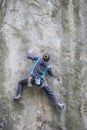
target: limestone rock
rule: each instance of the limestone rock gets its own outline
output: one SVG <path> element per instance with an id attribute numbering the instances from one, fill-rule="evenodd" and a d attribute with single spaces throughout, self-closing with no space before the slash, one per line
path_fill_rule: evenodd
<path id="1" fill-rule="evenodd" d="M 87 4 L 86 0 L 47 0 L 0 0 L 0 61 L 0 120 L 2 124 L 3 115 L 8 115 L 9 119 L 8 124 L 5 129 L 12 130 L 87 130 Z M 33 49 L 34 55 L 41 55 L 45 52 L 49 52 L 52 57 L 50 62 L 52 63 L 54 73 L 60 78 L 60 82 L 53 78 L 47 78 L 48 82 L 50 86 L 58 97 L 60 101 L 66 102 L 66 110 L 61 112 L 56 110 L 54 106 L 53 106 L 45 93 L 40 89 L 36 87 L 26 88 L 26 86 L 23 92 L 22 99 L 19 103 L 13 102 L 13 98 L 15 94 L 18 83 L 18 81 L 28 76 L 28 72 L 32 69 L 33 62 L 27 59 L 27 54 L 28 49 Z M 61 73 L 56 70 L 59 69 Z"/>

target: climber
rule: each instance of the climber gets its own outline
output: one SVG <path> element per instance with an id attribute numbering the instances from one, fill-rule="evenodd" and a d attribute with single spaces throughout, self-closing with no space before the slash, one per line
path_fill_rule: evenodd
<path id="1" fill-rule="evenodd" d="M 64 108 L 64 103 L 60 103 L 54 93 L 48 85 L 45 78 L 47 72 L 51 77 L 57 77 L 53 74 L 52 67 L 49 65 L 50 55 L 49 53 L 44 53 L 42 57 L 38 57 L 33 55 L 30 53 L 28 53 L 27 56 L 27 58 L 31 59 L 35 61 L 36 61 L 30 73 L 29 74 L 28 78 L 24 79 L 20 81 L 19 80 L 18 87 L 16 92 L 16 96 L 14 97 L 14 101 L 18 101 L 20 100 L 23 87 L 23 86 L 28 85 L 31 87 L 33 85 L 38 86 L 47 93 L 48 96 L 54 105 L 61 109 Z"/>

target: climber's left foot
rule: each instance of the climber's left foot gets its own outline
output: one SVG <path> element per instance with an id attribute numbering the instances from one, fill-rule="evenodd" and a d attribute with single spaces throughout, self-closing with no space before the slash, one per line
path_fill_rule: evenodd
<path id="1" fill-rule="evenodd" d="M 14 101 L 20 101 L 21 95 L 18 95 L 14 97 Z"/>

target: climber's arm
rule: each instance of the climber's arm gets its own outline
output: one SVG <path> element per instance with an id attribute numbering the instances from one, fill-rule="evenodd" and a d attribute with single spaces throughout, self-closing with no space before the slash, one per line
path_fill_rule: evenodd
<path id="1" fill-rule="evenodd" d="M 54 77 L 54 74 L 51 67 L 50 69 L 47 70 L 49 71 L 47 71 L 50 76 L 53 77 Z"/>
<path id="2" fill-rule="evenodd" d="M 34 54 L 28 53 L 27 56 L 28 59 L 36 60 L 40 57 L 36 56 L 32 55 Z"/>
<path id="3" fill-rule="evenodd" d="M 59 81 L 60 80 L 58 76 L 53 73 L 52 69 L 51 67 L 48 71 L 48 73 L 50 76 L 55 78 Z M 58 72 L 59 72 L 59 71 L 58 70 Z"/>

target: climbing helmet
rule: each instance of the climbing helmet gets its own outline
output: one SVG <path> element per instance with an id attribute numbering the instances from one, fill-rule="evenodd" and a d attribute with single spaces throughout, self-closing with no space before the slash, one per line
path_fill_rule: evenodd
<path id="1" fill-rule="evenodd" d="M 50 55 L 48 53 L 44 53 L 43 55 L 43 59 L 48 61 L 50 59 Z"/>

